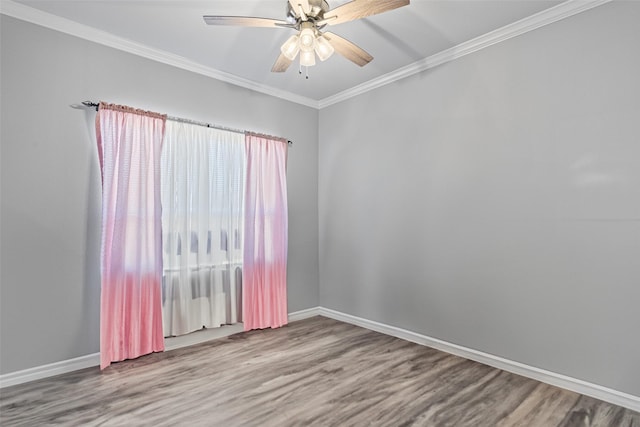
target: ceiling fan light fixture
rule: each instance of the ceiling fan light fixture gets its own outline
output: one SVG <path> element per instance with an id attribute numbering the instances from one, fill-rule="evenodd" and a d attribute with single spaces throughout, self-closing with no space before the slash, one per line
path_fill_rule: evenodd
<path id="1" fill-rule="evenodd" d="M 324 61 L 330 57 L 331 57 L 335 50 L 331 43 L 321 35 L 319 35 L 316 40 L 315 51 L 321 61 Z"/>
<path id="2" fill-rule="evenodd" d="M 312 28 L 303 28 L 300 32 L 299 36 L 299 40 L 300 50 L 308 52 L 313 51 L 315 47 L 316 39 L 314 31 Z"/>
<path id="3" fill-rule="evenodd" d="M 299 40 L 299 35 L 292 35 L 281 47 L 281 52 L 286 58 L 290 60 L 294 60 L 298 53 L 300 49 Z"/>
<path id="4" fill-rule="evenodd" d="M 316 62 L 315 59 L 315 53 L 313 50 L 309 51 L 305 51 L 303 50 L 301 51 L 300 52 L 300 65 L 303 66 L 309 67 L 310 66 L 314 66 Z"/>

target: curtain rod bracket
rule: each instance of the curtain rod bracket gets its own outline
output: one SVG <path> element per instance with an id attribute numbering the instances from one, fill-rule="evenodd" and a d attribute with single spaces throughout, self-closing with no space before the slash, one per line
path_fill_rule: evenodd
<path id="1" fill-rule="evenodd" d="M 84 101 L 81 103 L 87 107 L 95 107 L 95 109 L 97 112 L 99 108 L 99 104 L 91 101 Z"/>

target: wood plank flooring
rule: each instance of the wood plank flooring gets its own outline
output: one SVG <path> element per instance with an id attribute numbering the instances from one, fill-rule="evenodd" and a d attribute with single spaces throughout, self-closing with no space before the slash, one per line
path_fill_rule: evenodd
<path id="1" fill-rule="evenodd" d="M 461 426 L 608 426 L 640 427 L 640 413 L 635 412 L 429 348 L 323 317 L 313 317 L 279 329 L 242 333 L 186 348 L 151 355 L 115 364 L 102 372 L 93 368 L 3 389 L 0 393 L 0 426 L 72 425 L 77 426 Z"/>

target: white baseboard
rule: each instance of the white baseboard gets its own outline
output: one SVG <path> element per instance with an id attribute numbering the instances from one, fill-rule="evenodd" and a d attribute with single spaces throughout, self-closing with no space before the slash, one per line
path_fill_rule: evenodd
<path id="1" fill-rule="evenodd" d="M 458 356 L 558 387 L 585 395 L 629 409 L 640 412 L 640 397 L 629 394 L 571 377 L 531 366 L 518 362 L 423 335 L 400 328 L 343 313 L 323 307 L 318 308 L 319 315 L 348 323 L 408 341 L 440 350 L 444 352 Z"/>
<path id="2" fill-rule="evenodd" d="M 226 325 L 219 327 L 199 330 L 188 334 L 174 337 L 165 337 L 165 351 L 169 351 L 194 345 L 203 343 L 212 340 L 232 335 L 244 331 L 242 322 L 230 325 Z"/>
<path id="3" fill-rule="evenodd" d="M 58 375 L 86 368 L 99 366 L 100 362 L 100 353 L 95 353 L 75 358 L 31 368 L 6 374 L 0 375 L 0 388 L 7 387 L 33 381 Z"/>
<path id="4" fill-rule="evenodd" d="M 500 369 L 595 398 L 636 411 L 640 412 L 640 397 L 632 395 L 595 384 L 524 364 L 420 334 L 403 329 L 351 315 L 323 307 L 316 307 L 289 313 L 288 318 L 290 323 L 319 315 L 355 325 L 422 345 L 428 346 L 442 351 Z M 99 366 L 99 352 L 88 355 L 6 374 L 0 375 L 0 388 L 24 383 L 90 367 Z M 203 335 L 202 340 L 171 344 L 167 342 L 166 351 L 241 331 L 234 326 L 228 328 L 227 334 L 219 334 L 214 337 L 207 335 Z"/>
<path id="5" fill-rule="evenodd" d="M 0 375 L 0 389 L 6 387 L 46 378 L 90 367 L 97 367 L 100 363 L 100 357 L 99 353 L 92 354 L 18 371 Z M 242 332 L 242 324 L 237 324 L 218 328 L 214 328 L 178 337 L 167 338 L 165 341 L 165 351 L 168 351 L 204 342 L 237 333 Z M 318 315 L 320 311 L 319 307 L 289 313 L 288 317 L 290 322 L 304 319 Z"/>
<path id="6" fill-rule="evenodd" d="M 215 339 L 220 338 L 245 331 L 241 322 L 236 324 L 223 326 L 219 328 L 212 328 L 204 330 L 200 330 L 192 333 L 175 337 L 165 338 L 165 351 L 169 351 L 198 344 Z M 294 312 L 288 314 L 288 321 L 291 322 L 308 318 L 319 315 L 320 311 L 319 306 L 314 308 L 306 309 Z"/>
<path id="7" fill-rule="evenodd" d="M 290 313 L 289 312 L 288 318 L 289 322 L 293 322 L 304 319 L 312 317 L 321 315 L 321 307 L 314 307 L 312 308 L 306 309 Z"/>

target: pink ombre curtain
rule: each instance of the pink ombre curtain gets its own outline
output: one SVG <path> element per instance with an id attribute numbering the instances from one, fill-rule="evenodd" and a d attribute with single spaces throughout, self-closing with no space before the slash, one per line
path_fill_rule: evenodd
<path id="1" fill-rule="evenodd" d="M 103 181 L 102 206 L 101 287 L 101 329 L 100 334 L 101 370 L 112 362 L 133 358 L 164 349 L 161 303 L 162 263 L 160 184 L 160 159 L 166 116 L 109 104 L 101 103 L 96 120 L 96 127 Z"/>
<path id="2" fill-rule="evenodd" d="M 287 283 L 286 278 L 287 260 L 288 223 L 286 177 L 287 141 L 247 133 L 245 139 L 247 162 L 245 201 L 245 224 L 243 266 L 243 321 L 245 330 L 280 327 L 287 324 Z"/>

